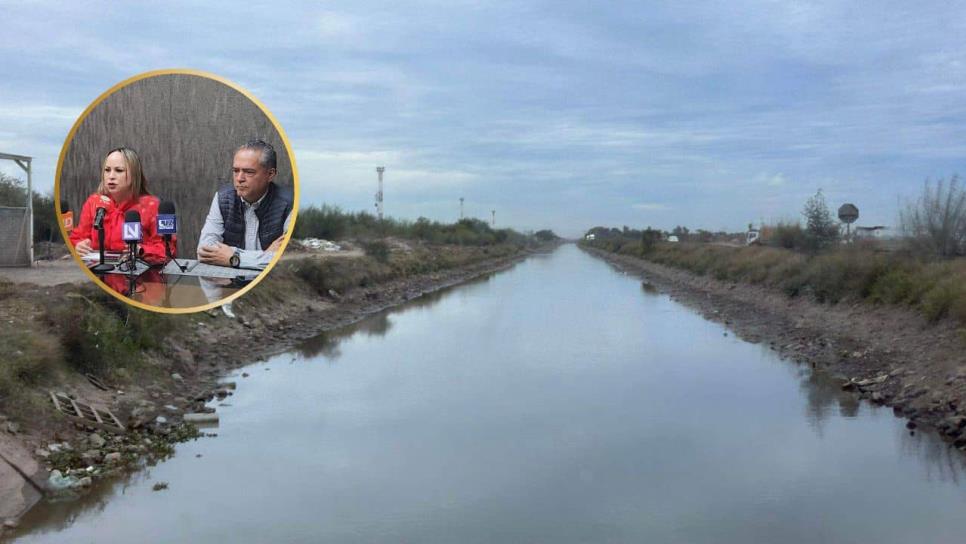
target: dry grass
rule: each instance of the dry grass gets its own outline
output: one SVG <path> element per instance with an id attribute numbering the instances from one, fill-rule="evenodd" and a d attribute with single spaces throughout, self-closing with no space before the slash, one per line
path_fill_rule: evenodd
<path id="1" fill-rule="evenodd" d="M 750 283 L 780 289 L 790 296 L 808 295 L 820 302 L 836 303 L 845 300 L 860 300 L 869 302 L 909 306 L 919 310 L 930 322 L 949 317 L 966 327 L 966 259 L 924 261 L 905 254 L 884 254 L 867 247 L 855 246 L 839 248 L 814 255 L 807 255 L 780 248 L 756 246 L 748 247 L 733 247 L 698 244 L 658 244 L 645 254 L 639 241 L 604 240 L 590 245 L 621 254 L 643 257 L 654 262 L 723 280 Z"/>

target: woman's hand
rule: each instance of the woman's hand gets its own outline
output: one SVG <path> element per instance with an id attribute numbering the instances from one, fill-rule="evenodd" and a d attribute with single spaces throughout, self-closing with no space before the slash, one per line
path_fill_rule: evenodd
<path id="1" fill-rule="evenodd" d="M 82 256 L 89 254 L 93 251 L 91 241 L 88 239 L 84 239 L 75 245 L 75 249 L 78 254 Z"/>

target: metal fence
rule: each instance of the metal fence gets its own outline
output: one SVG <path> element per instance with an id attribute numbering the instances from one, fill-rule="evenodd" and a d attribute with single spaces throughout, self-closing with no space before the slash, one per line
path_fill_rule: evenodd
<path id="1" fill-rule="evenodd" d="M 30 244 L 30 225 L 31 221 L 29 209 L 25 207 L 0 207 L 0 250 L 0 267 L 22 267 L 31 265 Z"/>

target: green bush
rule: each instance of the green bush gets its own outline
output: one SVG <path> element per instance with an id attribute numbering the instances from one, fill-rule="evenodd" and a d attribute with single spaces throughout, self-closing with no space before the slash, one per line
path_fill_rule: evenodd
<path id="1" fill-rule="evenodd" d="M 375 240 L 371 241 L 365 242 L 362 245 L 366 255 L 381 263 L 386 263 L 389 261 L 390 249 L 387 243 L 381 240 Z"/>
<path id="2" fill-rule="evenodd" d="M 479 219 L 469 218 L 450 224 L 441 223 L 421 217 L 414 222 L 389 218 L 379 219 L 366 212 L 349 213 L 332 206 L 324 205 L 320 208 L 313 206 L 300 211 L 295 231 L 296 238 L 312 237 L 333 240 L 349 238 L 368 239 L 390 236 L 407 239 L 419 240 L 431 244 L 454 244 L 476 246 L 487 246 L 508 243 L 523 247 L 557 238 L 552 231 L 542 230 L 531 236 L 525 235 L 510 229 L 493 230 L 489 224 Z"/>
<path id="3" fill-rule="evenodd" d="M 0 366 L 0 402 L 11 396 L 18 394 L 22 388 L 40 384 L 50 377 L 63 357 L 63 352 L 56 338 L 49 333 L 32 328 L 26 329 L 1 328 L 0 333 L 0 345 L 4 346 L 5 356 Z"/>
<path id="4" fill-rule="evenodd" d="M 808 240 L 805 232 L 798 223 L 792 223 L 780 222 L 773 228 L 774 243 L 783 248 L 790 249 L 804 249 L 808 244 Z"/>
<path id="5" fill-rule="evenodd" d="M 46 322 L 59 331 L 63 348 L 70 355 L 67 359 L 68 364 L 80 371 L 106 377 L 127 375 L 141 367 L 144 360 L 144 351 L 161 347 L 165 338 L 170 336 L 182 319 L 177 316 L 161 315 L 131 307 L 104 294 L 91 293 L 87 295 L 77 294 L 68 297 L 65 303 L 52 306 L 46 316 Z"/>
<path id="6" fill-rule="evenodd" d="M 320 208 L 313 206 L 299 211 L 295 232 L 295 238 L 307 238 L 311 237 L 332 240 L 342 239 L 346 231 L 347 225 L 347 215 L 343 213 L 336 207 L 324 205 Z"/>
<path id="7" fill-rule="evenodd" d="M 916 281 L 913 272 L 906 268 L 896 268 L 885 273 L 879 278 L 870 291 L 869 300 L 876 303 L 900 304 L 911 302 L 916 291 Z"/>

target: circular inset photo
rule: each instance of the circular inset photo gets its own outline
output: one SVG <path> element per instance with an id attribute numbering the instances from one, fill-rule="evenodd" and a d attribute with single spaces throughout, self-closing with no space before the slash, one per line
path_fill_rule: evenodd
<path id="1" fill-rule="evenodd" d="M 229 302 L 253 288 L 280 258 L 294 227 L 298 206 L 298 178 L 295 162 L 285 133 L 268 110 L 253 95 L 233 83 L 212 74 L 186 70 L 164 70 L 142 74 L 117 84 L 96 99 L 75 122 L 60 153 L 54 193 L 63 233 L 77 262 L 97 284 L 114 296 L 137 307 L 166 313 L 186 313 L 204 310 Z"/>

